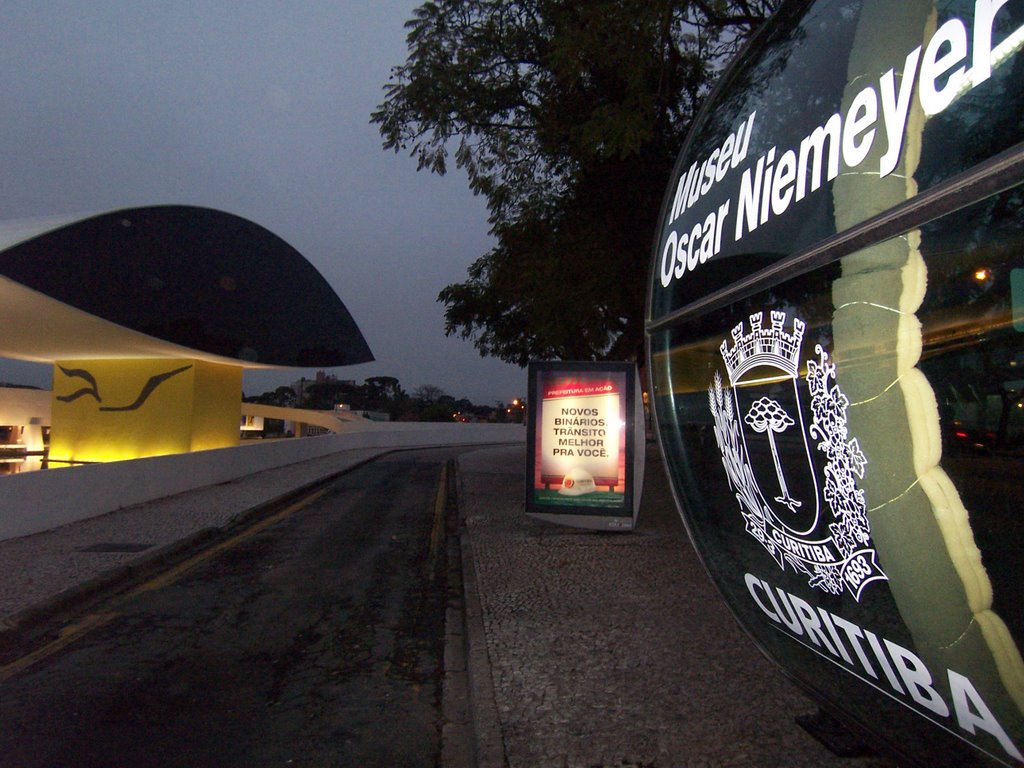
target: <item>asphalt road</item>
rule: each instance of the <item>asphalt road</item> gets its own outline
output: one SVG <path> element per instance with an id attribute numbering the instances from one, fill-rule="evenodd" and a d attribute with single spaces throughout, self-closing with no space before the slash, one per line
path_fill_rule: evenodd
<path id="1" fill-rule="evenodd" d="M 0 668 L 0 766 L 12 768 L 98 766 L 328 766 L 351 765 L 434 766 L 440 751 L 440 708 L 446 590 L 444 526 L 435 499 L 445 464 L 458 448 L 394 453 L 334 480 L 315 497 L 301 501 L 199 561 L 157 577 L 110 601 L 92 607 L 23 670 L 8 657 Z"/>

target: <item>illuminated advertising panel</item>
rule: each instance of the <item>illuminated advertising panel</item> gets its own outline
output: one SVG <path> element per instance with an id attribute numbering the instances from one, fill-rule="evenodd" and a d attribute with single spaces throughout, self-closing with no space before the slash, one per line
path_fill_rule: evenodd
<path id="1" fill-rule="evenodd" d="M 590 528 L 627 530 L 633 527 L 640 496 L 638 481 L 642 481 L 642 450 L 637 450 L 637 429 L 643 439 L 642 403 L 637 398 L 636 365 L 623 363 L 548 363 L 531 363 L 529 370 L 528 472 L 527 513 L 557 523 Z"/>

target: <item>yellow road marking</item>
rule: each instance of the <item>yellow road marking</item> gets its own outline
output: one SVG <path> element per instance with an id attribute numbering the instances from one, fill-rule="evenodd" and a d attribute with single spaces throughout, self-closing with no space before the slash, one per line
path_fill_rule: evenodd
<path id="1" fill-rule="evenodd" d="M 322 497 L 327 492 L 325 487 L 303 498 L 227 540 L 205 550 L 159 575 L 128 591 L 117 601 L 124 602 L 141 594 L 168 586 L 194 567 L 235 546 L 253 537 L 267 528 L 279 522 Z M 105 625 L 121 615 L 117 610 L 110 610 L 90 614 L 60 630 L 56 639 L 9 663 L 0 668 L 0 682 L 3 682 L 40 661 L 54 654 L 92 631 Z"/>
<path id="2" fill-rule="evenodd" d="M 437 553 L 444 524 L 444 515 L 447 498 L 448 463 L 446 462 L 442 467 L 437 491 L 435 497 L 433 523 L 430 536 L 428 560 L 428 575 L 433 572 Z"/>
<path id="3" fill-rule="evenodd" d="M 79 621 L 64 627 L 60 632 L 57 639 L 31 652 L 0 668 L 0 682 L 3 682 L 27 668 L 55 653 L 86 634 L 92 630 L 105 625 L 117 617 L 119 613 L 112 611 L 87 615 Z"/>
<path id="4" fill-rule="evenodd" d="M 141 594 L 168 586 L 194 567 L 239 544 L 253 537 L 267 528 L 272 526 L 317 500 L 325 494 L 328 489 L 321 489 L 289 506 L 277 513 L 255 524 L 233 537 L 203 551 L 172 568 L 132 589 L 126 595 L 127 599 Z"/>

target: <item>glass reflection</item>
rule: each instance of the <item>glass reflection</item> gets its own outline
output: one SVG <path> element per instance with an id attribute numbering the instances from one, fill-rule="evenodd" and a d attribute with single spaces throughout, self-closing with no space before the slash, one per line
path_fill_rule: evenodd
<path id="1" fill-rule="evenodd" d="M 1004 757 L 1024 736 L 1024 671 L 1019 650 L 1024 634 L 1019 552 L 1024 544 L 1019 476 L 1024 442 L 1024 194 L 1017 188 L 865 250 L 651 338 L 652 376 L 663 445 L 691 534 L 717 583 L 749 632 L 811 687 L 829 680 L 828 699 L 907 749 L 935 750 L 915 716 L 950 718 L 947 764 L 970 764 L 962 742 Z M 818 638 L 806 622 L 789 632 L 770 601 L 792 599 L 820 617 L 849 622 L 861 635 L 879 638 L 881 652 L 867 664 L 823 628 Z M 777 318 L 780 330 L 763 338 L 782 342 L 802 325 L 796 377 L 773 376 L 771 365 L 736 376 L 738 348 L 766 351 L 751 340 Z M 962 678 L 969 681 L 999 728 L 968 734 L 953 721 Z M 834 364 L 835 398 L 826 402 L 833 413 L 820 415 L 826 400 L 810 391 L 809 378 L 817 366 Z M 899 674 L 899 658 L 916 660 L 928 674 L 928 694 L 917 697 Z M 864 560 L 870 584 L 852 590 L 848 565 L 858 551 L 877 554 Z M 836 664 L 851 674 L 834 685 Z M 864 198 L 857 189 L 845 193 L 849 202 Z M 887 682 L 882 659 L 896 672 Z M 870 522 L 870 530 L 855 523 L 862 515 Z"/>
<path id="2" fill-rule="evenodd" d="M 974 0 L 904 0 L 820 0 L 814 3 L 786 5 L 742 59 L 726 73 L 713 109 L 705 110 L 671 177 L 666 199 L 670 213 L 681 191 L 690 190 L 687 209 L 662 217 L 654 269 L 671 269 L 661 262 L 666 249 L 727 200 L 732 204 L 721 248 L 690 270 L 679 266 L 677 279 L 654 280 L 650 310 L 654 320 L 728 285 L 739 272 L 747 274 L 793 255 L 944 182 L 1017 145 L 1024 134 L 1021 84 L 1024 80 L 1024 3 L 1000 3 L 976 18 Z M 990 34 L 990 75 L 977 83 L 967 77 L 960 88 L 945 94 L 946 76 L 933 83 L 923 72 L 932 36 L 950 22 L 970 38 L 977 28 Z M 744 159 L 730 170 L 705 176 L 708 183 L 687 187 L 687 171 L 718 158 L 729 134 L 748 122 L 752 127 Z M 751 197 L 761 215 L 734 229 L 739 224 L 743 173 L 757 190 L 760 178 L 779 172 L 793 181 L 770 192 L 793 202 L 768 209 L 769 191 Z M 922 78 L 945 93 L 941 111 L 928 111 L 921 99 Z M 843 127 L 863 108 L 875 116 L 856 142 Z M 850 206 L 849 198 L 863 195 L 863 201 Z M 965 69 L 974 62 L 967 56 L 962 63 Z"/>

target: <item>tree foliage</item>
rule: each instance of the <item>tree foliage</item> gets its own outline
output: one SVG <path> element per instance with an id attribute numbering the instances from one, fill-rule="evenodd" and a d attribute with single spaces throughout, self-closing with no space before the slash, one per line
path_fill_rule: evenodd
<path id="1" fill-rule="evenodd" d="M 472 190 L 486 198 L 496 246 L 471 264 L 466 281 L 447 286 L 438 297 L 446 306 L 446 333 L 473 339 L 480 352 L 522 365 L 532 358 L 633 358 L 641 346 L 645 280 L 656 215 L 672 164 L 687 130 L 718 69 L 773 9 L 777 0 L 439 0 L 422 4 L 408 23 L 408 61 L 393 70 L 384 101 L 371 118 L 379 124 L 385 148 L 411 152 L 421 168 L 444 174 L 451 159 L 467 173 Z"/>
<path id="2" fill-rule="evenodd" d="M 290 386 L 279 386 L 275 390 L 266 392 L 260 395 L 244 398 L 246 402 L 251 402 L 282 407 L 290 407 L 294 405 L 296 400 L 296 393 Z"/>

